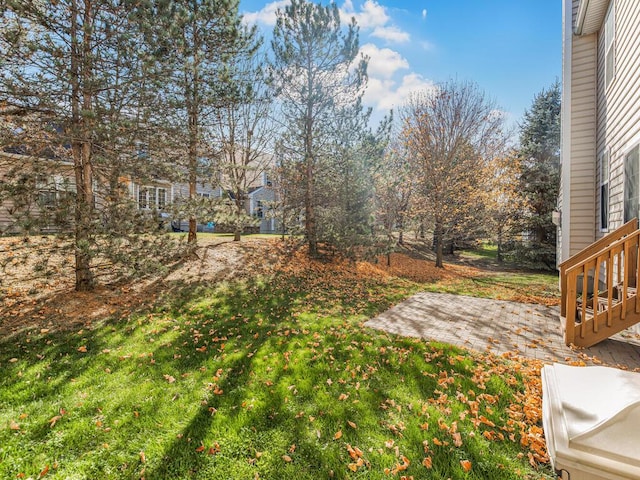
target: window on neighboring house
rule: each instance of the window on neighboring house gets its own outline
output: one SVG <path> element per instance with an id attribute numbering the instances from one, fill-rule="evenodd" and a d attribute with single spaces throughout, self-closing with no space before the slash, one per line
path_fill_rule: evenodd
<path id="1" fill-rule="evenodd" d="M 148 202 L 149 208 L 156 208 L 157 204 L 157 201 L 156 188 L 152 187 L 148 189 Z"/>
<path id="2" fill-rule="evenodd" d="M 148 209 L 149 207 L 149 199 L 148 201 L 149 195 L 149 189 L 146 187 L 141 187 L 139 190 L 138 195 L 138 199 L 139 209 Z"/>
<path id="3" fill-rule="evenodd" d="M 608 231 L 609 202 L 609 151 L 604 151 L 600 157 L 600 227 L 602 231 Z"/>
<path id="4" fill-rule="evenodd" d="M 209 193 L 197 192 L 197 196 L 204 198 L 210 198 L 210 194 Z"/>
<path id="5" fill-rule="evenodd" d="M 625 223 L 634 218 L 638 217 L 639 195 L 640 191 L 639 186 L 639 147 L 637 146 L 627 154 L 624 161 L 625 175 L 624 210 L 624 219 Z"/>
<path id="6" fill-rule="evenodd" d="M 257 201 L 256 204 L 256 216 L 259 218 L 263 218 L 264 215 L 263 210 L 263 202 L 261 201 Z"/>
<path id="7" fill-rule="evenodd" d="M 167 197 L 167 192 L 166 188 L 163 188 L 147 186 L 148 187 L 140 187 L 138 194 L 138 199 L 139 209 L 156 209 L 160 210 L 165 209 Z"/>
<path id="8" fill-rule="evenodd" d="M 615 1 L 612 1 L 606 14 L 604 26 L 605 50 L 605 87 L 607 87 L 613 79 L 615 75 Z"/>
<path id="9" fill-rule="evenodd" d="M 54 208 L 57 203 L 57 196 L 55 190 L 42 190 L 38 192 L 38 205 L 42 208 Z"/>
<path id="10" fill-rule="evenodd" d="M 162 210 L 164 209 L 166 205 L 167 193 L 165 188 L 158 188 L 157 191 L 157 205 L 158 209 Z"/>
<path id="11" fill-rule="evenodd" d="M 52 182 L 48 176 L 43 174 L 38 174 L 36 177 L 36 188 L 41 189 L 46 189 L 50 187 Z"/>

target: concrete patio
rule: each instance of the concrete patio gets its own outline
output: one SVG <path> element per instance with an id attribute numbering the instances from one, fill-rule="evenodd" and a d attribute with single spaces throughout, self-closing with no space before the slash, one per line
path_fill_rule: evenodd
<path id="1" fill-rule="evenodd" d="M 587 365 L 604 365 L 640 371 L 640 336 L 626 332 L 614 336 L 592 347 L 584 349 L 572 349 L 565 345 L 560 331 L 559 308 L 440 293 L 421 292 L 365 323 L 369 327 L 404 336 L 418 337 L 481 351 L 490 351 L 497 354 L 508 352 L 525 357 L 550 362 L 568 363 L 582 360 Z"/>

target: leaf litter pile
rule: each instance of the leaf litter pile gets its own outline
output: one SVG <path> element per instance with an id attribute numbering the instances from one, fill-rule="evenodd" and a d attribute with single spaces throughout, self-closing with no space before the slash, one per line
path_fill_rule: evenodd
<path id="1" fill-rule="evenodd" d="M 540 363 L 469 352 L 452 346 L 393 336 L 362 327 L 365 320 L 420 289 L 420 284 L 397 276 L 379 264 L 311 261 L 302 252 L 278 256 L 260 275 L 247 275 L 207 285 L 192 284 L 159 296 L 154 306 L 110 316 L 101 321 L 71 329 L 30 328 L 13 334 L 0 343 L 0 478 L 302 478 L 407 478 L 495 479 L 552 478 L 541 429 Z M 280 249 L 275 244 L 264 242 L 255 249 Z M 446 269 L 433 275 L 454 275 L 455 269 Z"/>

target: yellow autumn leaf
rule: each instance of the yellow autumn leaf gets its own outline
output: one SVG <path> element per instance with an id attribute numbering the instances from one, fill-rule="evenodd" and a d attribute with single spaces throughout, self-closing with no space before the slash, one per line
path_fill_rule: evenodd
<path id="1" fill-rule="evenodd" d="M 342 430 L 340 430 L 335 433 L 333 438 L 336 440 L 340 439 L 342 436 L 343 435 Z"/>

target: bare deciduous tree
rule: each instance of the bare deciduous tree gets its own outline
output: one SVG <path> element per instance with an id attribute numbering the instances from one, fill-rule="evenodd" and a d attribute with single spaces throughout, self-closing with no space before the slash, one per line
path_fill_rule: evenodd
<path id="1" fill-rule="evenodd" d="M 433 223 L 437 267 L 443 267 L 443 245 L 445 240 L 455 232 L 470 228 L 483 206 L 477 191 L 483 189 L 487 176 L 487 156 L 498 150 L 497 146 L 505 140 L 502 132 L 503 118 L 494 105 L 474 83 L 449 80 L 432 89 L 414 94 L 401 111 L 402 127 L 402 138 L 413 170 L 416 174 L 416 198 L 422 211 Z"/>
<path id="2" fill-rule="evenodd" d="M 270 116 L 272 105 L 272 92 L 267 84 L 265 74 L 260 65 L 265 63 L 262 57 L 237 55 L 233 65 L 233 69 L 227 90 L 227 99 L 221 107 L 216 110 L 210 131 L 212 144 L 218 147 L 215 164 L 216 183 L 225 191 L 231 193 L 232 212 L 222 211 L 223 223 L 231 223 L 234 229 L 234 240 L 239 241 L 244 228 L 254 223 L 254 219 L 247 215 L 245 208 L 246 196 L 250 188 L 262 182 L 263 175 L 268 173 L 273 164 L 273 140 L 276 134 L 277 125 Z"/>

